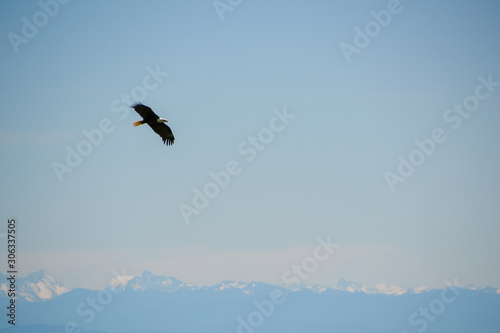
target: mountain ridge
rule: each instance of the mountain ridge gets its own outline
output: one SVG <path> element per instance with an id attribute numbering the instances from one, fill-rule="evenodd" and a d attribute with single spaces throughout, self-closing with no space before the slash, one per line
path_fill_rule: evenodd
<path id="1" fill-rule="evenodd" d="M 27 301 L 30 302 L 39 302 L 48 300 L 68 292 L 68 289 L 45 271 L 43 269 L 22 277 L 16 277 L 16 288 L 17 294 Z M 0 283 L 0 291 L 3 291 L 7 295 L 9 288 L 8 281 Z M 0 272 L 0 281 L 6 281 L 8 276 Z"/>
<path id="2" fill-rule="evenodd" d="M 449 332 L 462 333 L 477 332 L 480 326 L 482 333 L 496 333 L 500 324 L 500 295 L 492 292 L 454 287 L 415 294 L 409 293 L 400 295 L 370 294 L 329 289 L 319 293 L 309 289 L 293 291 L 271 285 L 261 284 L 252 285 L 223 282 L 215 288 L 205 287 L 196 290 L 180 289 L 169 292 L 159 292 L 153 289 L 137 290 L 130 288 L 109 288 L 102 290 L 76 288 L 55 298 L 42 302 L 26 302 L 22 307 L 22 325 L 56 325 L 63 327 L 69 323 L 72 331 L 83 333 L 93 331 L 111 333 L 179 332 L 190 333 L 231 333 L 301 333 L 305 332 L 328 333 L 335 332 L 352 333 L 356 332 L 393 333 L 423 331 L 429 326 L 431 332 L 445 333 Z M 246 294 L 244 289 L 252 286 L 254 294 Z M 8 328 L 4 320 L 0 325 L 0 331 Z M 40 333 L 55 333 L 52 331 L 36 331 Z"/>
<path id="3" fill-rule="evenodd" d="M 248 295 L 256 295 L 276 289 L 283 289 L 291 292 L 308 291 L 314 293 L 321 293 L 334 290 L 353 293 L 392 295 L 419 294 L 441 289 L 434 289 L 423 286 L 418 288 L 408 288 L 384 283 L 376 284 L 368 284 L 340 279 L 335 288 L 318 285 L 308 285 L 282 286 L 255 281 L 251 282 L 245 282 L 230 280 L 226 280 L 214 285 L 206 286 L 182 281 L 172 276 L 155 275 L 150 270 L 144 270 L 140 276 L 116 276 L 108 288 L 117 290 L 142 292 L 148 291 L 172 293 L 178 291 L 212 291 L 237 290 Z M 44 302 L 76 289 L 86 290 L 86 288 L 76 288 L 69 290 L 44 270 L 39 270 L 25 277 L 17 278 L 16 285 L 20 298 L 28 302 Z M 469 285 L 458 287 L 477 291 L 500 294 L 500 290 L 491 287 L 481 288 Z M 8 289 L 6 282 L 0 284 L 0 290 L 6 297 Z M 0 273 L 0 280 L 5 281 L 7 277 L 5 274 Z"/>

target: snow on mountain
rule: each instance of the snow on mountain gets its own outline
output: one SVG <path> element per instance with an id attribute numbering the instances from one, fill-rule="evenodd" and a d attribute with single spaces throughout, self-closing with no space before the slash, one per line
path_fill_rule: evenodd
<path id="1" fill-rule="evenodd" d="M 25 277 L 16 279 L 16 284 L 17 296 L 31 302 L 37 302 L 46 301 L 65 293 L 67 293 L 69 290 L 42 269 Z M 9 288 L 9 282 L 5 279 L 9 277 L 1 274 L 1 281 L 6 281 L 8 282 L 0 283 L 0 290 L 4 292 L 7 296 Z"/>
<path id="2" fill-rule="evenodd" d="M 413 332 L 423 328 L 424 319 L 429 331 L 443 333 L 450 332 L 463 333 L 476 332 L 479 326 L 482 332 L 497 332 L 500 325 L 500 296 L 495 288 L 472 289 L 463 287 L 444 293 L 438 289 L 416 294 L 410 290 L 403 296 L 396 295 L 402 288 L 381 284 L 372 286 L 341 280 L 339 286 L 349 290 L 344 291 L 316 286 L 297 285 L 297 291 L 259 282 L 243 282 L 227 281 L 211 286 L 205 286 L 190 290 L 191 286 L 171 277 L 158 276 L 146 271 L 139 276 L 132 277 L 128 276 L 118 277 L 116 283 L 122 284 L 123 290 L 114 293 L 78 288 L 46 302 L 35 302 L 23 307 L 23 325 L 58 324 L 57 329 L 29 330 L 24 327 L 18 327 L 23 332 L 64 332 L 69 319 L 75 322 L 74 331 L 100 330 L 101 333 L 186 332 L 218 333 L 222 332 L 269 333 L 285 332 L 289 333 L 308 332 L 365 332 L 376 333 L 399 332 Z M 1 321 L 0 331 L 10 332 L 7 321 Z M 281 296 L 275 299 L 271 294 L 278 288 L 282 290 Z M 97 319 L 87 323 L 90 313 Z M 436 320 L 430 321 L 425 316 Z"/>
<path id="3" fill-rule="evenodd" d="M 171 276 L 159 276 L 155 275 L 146 269 L 141 276 L 119 276 L 112 282 L 112 286 L 116 288 L 123 288 L 124 290 L 145 291 L 151 291 L 170 292 L 182 289 L 196 290 L 201 287 L 193 284 L 183 282 Z"/>
<path id="4" fill-rule="evenodd" d="M 432 289 L 426 286 L 420 286 L 422 287 L 413 288 L 413 292 L 416 294 L 417 294 L 430 291 Z"/>
<path id="5" fill-rule="evenodd" d="M 125 287 L 128 282 L 136 276 L 118 276 L 111 282 L 111 286 L 112 288 Z"/>
<path id="6" fill-rule="evenodd" d="M 212 287 L 212 289 L 217 290 L 237 289 L 243 289 L 247 287 L 248 286 L 246 283 L 233 281 L 223 281 L 223 282 Z"/>
<path id="7" fill-rule="evenodd" d="M 366 294 L 377 294 L 398 295 L 402 295 L 412 290 L 405 288 L 393 285 L 389 285 L 385 283 L 382 283 L 374 285 L 370 285 L 357 282 L 351 282 L 344 279 L 340 279 L 337 284 L 337 288 L 336 289 L 349 292 L 362 292 Z M 417 290 L 420 292 L 423 290 L 429 290 L 424 287 L 426 289 L 421 289 L 419 288 L 411 291 L 418 293 Z"/>
<path id="8" fill-rule="evenodd" d="M 141 276 L 120 276 L 115 278 L 111 284 L 113 288 L 122 288 L 123 290 L 142 291 L 149 291 L 172 292 L 180 290 L 188 290 L 193 291 L 197 290 L 212 291 L 226 291 L 237 290 L 248 295 L 253 295 L 256 293 L 269 292 L 269 291 L 277 288 L 277 286 L 259 282 L 252 282 L 248 283 L 229 280 L 224 281 L 218 284 L 211 286 L 203 286 L 191 283 L 181 281 L 171 276 L 161 276 L 155 275 L 149 271 L 145 270 Z"/>
<path id="9" fill-rule="evenodd" d="M 204 290 L 221 291 L 238 290 L 248 295 L 254 295 L 272 290 L 278 288 L 277 286 L 259 282 L 252 282 L 248 283 L 228 280 L 212 286 L 202 286 L 190 283 L 183 282 L 171 276 L 158 276 L 146 270 L 139 276 L 119 276 L 112 282 L 112 286 L 116 288 L 119 287 L 125 290 L 144 291 L 152 291 L 171 292 L 179 290 Z M 344 291 L 352 293 L 361 292 L 367 294 L 401 295 L 407 293 L 418 294 L 431 291 L 431 288 L 424 286 L 416 288 L 407 288 L 399 286 L 382 283 L 372 285 L 358 282 L 352 282 L 344 279 L 340 279 L 335 288 L 316 285 L 297 284 L 292 286 L 284 286 L 283 288 L 294 293 L 296 292 L 307 291 L 317 294 L 330 290 L 335 290 Z M 497 292 L 500 293 L 500 288 Z"/>
<path id="10" fill-rule="evenodd" d="M 320 285 L 314 285 L 316 284 L 311 285 L 302 283 L 299 283 L 295 284 L 290 284 L 284 285 L 284 289 L 285 289 L 291 292 L 296 292 L 307 291 L 318 294 L 332 289 L 332 288 Z"/>
<path id="11" fill-rule="evenodd" d="M 245 294 L 254 296 L 257 295 L 269 293 L 269 292 L 278 288 L 277 286 L 265 283 L 259 282 L 251 282 L 247 283 L 243 282 L 239 282 L 230 280 L 231 281 L 223 281 L 222 283 L 211 286 L 202 287 L 203 290 L 218 291 L 239 291 Z"/>
<path id="12" fill-rule="evenodd" d="M 305 286 L 305 288 L 306 290 L 310 290 L 311 292 L 316 293 L 318 294 L 326 291 L 331 288 L 329 288 L 324 286 L 316 285 L 309 285 Z"/>

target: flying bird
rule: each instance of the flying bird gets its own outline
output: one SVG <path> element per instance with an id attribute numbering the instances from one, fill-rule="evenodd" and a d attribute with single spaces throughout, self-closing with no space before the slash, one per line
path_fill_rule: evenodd
<path id="1" fill-rule="evenodd" d="M 144 124 L 148 124 L 162 139 L 164 144 L 168 145 L 172 145 L 175 139 L 170 127 L 165 124 L 168 120 L 161 118 L 153 112 L 151 108 L 140 103 L 135 104 L 131 107 L 144 119 L 139 121 L 134 121 L 133 125 L 136 127 Z"/>

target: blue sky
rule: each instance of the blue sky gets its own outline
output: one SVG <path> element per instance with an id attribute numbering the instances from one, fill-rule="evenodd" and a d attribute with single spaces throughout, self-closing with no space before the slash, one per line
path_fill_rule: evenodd
<path id="1" fill-rule="evenodd" d="M 220 19 L 212 1 L 73 1 L 48 8 L 54 12 L 25 42 L 13 46 L 12 33 L 23 39 L 23 24 L 43 19 L 43 9 L 37 1 L 1 1 L 0 24 L 3 37 L 0 49 L 2 116 L 0 142 L 3 157 L 0 166 L 0 216 L 5 220 L 12 215 L 19 220 L 18 247 L 22 275 L 43 268 L 69 286 L 99 287 L 112 276 L 110 271 L 124 269 L 130 274 L 138 274 L 144 269 L 199 283 L 214 283 L 225 279 L 258 280 L 279 283 L 282 271 L 307 256 L 316 245 L 316 238 L 330 236 L 340 244 L 339 253 L 317 270 L 311 282 L 334 286 L 340 277 L 362 282 L 443 287 L 442 280 L 456 278 L 465 284 L 500 287 L 500 271 L 498 267 L 500 224 L 499 130 L 500 88 L 480 88 L 485 97 L 456 130 L 443 117 L 447 110 L 474 95 L 481 77 L 500 82 L 500 4 L 496 1 L 402 1 L 389 23 L 370 36 L 370 43 L 347 61 L 340 43 L 355 45 L 355 27 L 362 29 L 375 18 L 369 12 L 387 11 L 390 1 L 243 1 Z M 177 142 L 168 148 L 147 126 L 133 128 L 132 122 L 140 118 L 135 112 L 123 113 L 122 94 L 139 96 L 141 91 L 148 92 L 141 101 L 169 121 Z M 236 161 L 242 170 L 187 225 L 178 207 L 182 204 L 191 205 L 195 191 L 212 181 L 209 174 L 223 170 L 229 161 Z M 392 192 L 383 174 L 397 171 L 401 156 L 407 159 L 417 148 L 415 140 L 428 140 L 437 127 L 448 137 Z M 103 119 L 111 128 L 73 170 L 58 179 L 53 162 L 65 164 L 68 146 L 73 150 L 86 139 L 82 131 L 96 130 Z M 285 110 L 294 117 L 249 163 L 237 148 L 269 126 L 275 112 Z M 147 79 L 153 90 L 141 90 L 146 76 L 155 70 L 162 73 L 159 81 Z"/>

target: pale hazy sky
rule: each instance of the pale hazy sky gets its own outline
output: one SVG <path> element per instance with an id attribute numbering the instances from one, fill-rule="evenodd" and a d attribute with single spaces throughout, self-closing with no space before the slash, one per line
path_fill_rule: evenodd
<path id="1" fill-rule="evenodd" d="M 333 286 L 341 278 L 370 283 L 442 287 L 443 280 L 456 278 L 465 284 L 500 287 L 500 210 L 500 145 L 500 38 L 500 2 L 492 0 L 470 1 L 313 1 L 244 1 L 219 15 L 212 1 L 75 1 L 43 9 L 37 1 L 1 1 L 0 24 L 3 37 L 0 47 L 2 118 L 0 125 L 1 162 L 0 167 L 0 216 L 4 221 L 13 216 L 19 220 L 18 240 L 19 270 L 22 276 L 42 268 L 68 286 L 99 287 L 112 277 L 112 269 L 138 275 L 144 269 L 198 283 L 215 283 L 226 279 L 257 280 L 279 283 L 286 268 L 312 255 L 318 238 L 330 235 L 341 247 L 305 281 Z M 141 118 L 127 106 L 140 100 L 168 120 L 177 139 L 169 148 L 146 126 L 134 128 L 132 122 Z M 222 189 L 207 185 L 212 194 L 207 207 L 199 198 L 198 215 L 191 215 L 187 225 L 180 208 L 193 205 L 194 194 L 212 181 L 211 175 L 229 167 L 233 174 Z M 88 154 L 79 161 L 74 156 L 67 162 L 68 148 Z M 387 172 L 406 181 L 387 184 Z M 420 164 L 408 171 L 401 158 Z M 417 139 L 428 153 L 418 152 Z M 84 135 L 92 132 L 94 144 Z M 93 130 L 101 126 L 102 138 Z"/>

